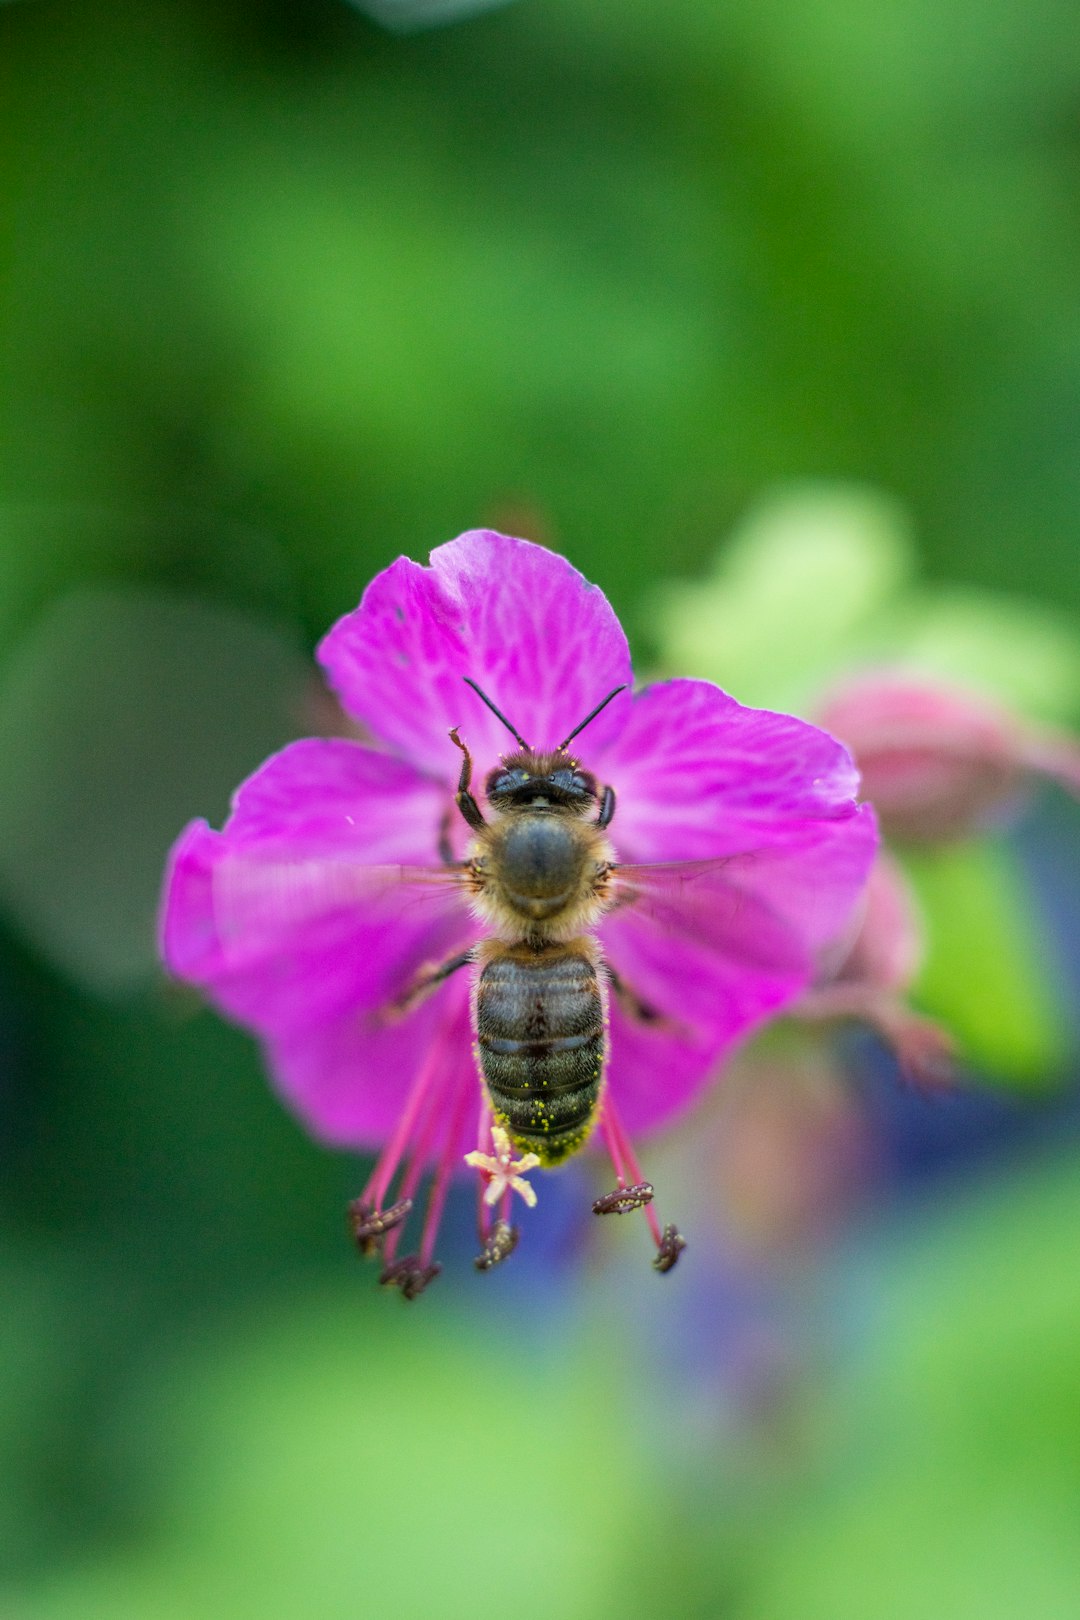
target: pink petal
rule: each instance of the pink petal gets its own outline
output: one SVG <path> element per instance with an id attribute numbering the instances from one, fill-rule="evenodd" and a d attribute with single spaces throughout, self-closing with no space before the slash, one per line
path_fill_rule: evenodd
<path id="1" fill-rule="evenodd" d="M 877 833 L 868 807 L 842 821 L 795 824 L 789 844 L 766 846 L 748 855 L 719 860 L 620 870 L 620 881 L 641 891 L 640 901 L 609 913 L 599 930 L 605 956 L 623 984 L 657 1016 L 647 1022 L 630 1016 L 613 993 L 608 1079 L 629 1129 L 651 1129 L 682 1109 L 717 1072 L 731 1049 L 763 1020 L 793 1002 L 813 980 L 822 946 L 842 931 L 857 902 L 873 860 Z"/>
<path id="2" fill-rule="evenodd" d="M 856 982 L 901 993 L 907 991 L 916 978 L 925 954 L 924 930 L 914 891 L 897 863 L 884 849 L 879 852 L 866 887 L 863 903 L 856 915 L 857 923 L 853 938 L 832 972 L 819 976 L 822 984 L 832 978 L 845 982 Z M 825 962 L 826 971 L 833 964 Z"/>
<path id="3" fill-rule="evenodd" d="M 249 847 L 255 840 L 292 855 L 347 857 L 373 864 L 438 862 L 439 831 L 444 815 L 456 814 L 444 784 L 422 774 L 408 763 L 356 742 L 336 738 L 297 741 L 269 759 L 237 789 L 225 833 Z"/>
<path id="4" fill-rule="evenodd" d="M 514 745 L 511 735 L 463 682 L 466 676 L 477 682 L 523 737 L 537 748 L 555 747 L 612 689 L 632 680 L 626 638 L 606 598 L 561 557 L 534 544 L 487 531 L 472 531 L 432 552 L 429 568 L 402 558 L 371 582 L 358 609 L 338 621 L 317 650 L 331 683 L 351 715 L 422 768 L 445 779 L 456 777 L 461 758 L 447 739 L 450 728 L 458 725 L 474 754 L 480 779 Z M 595 751 L 616 737 L 630 703 L 620 697 L 588 728 L 589 745 Z"/>
<path id="5" fill-rule="evenodd" d="M 617 811 L 610 831 L 619 858 L 636 862 L 686 860 L 743 852 L 792 835 L 793 823 L 850 817 L 859 776 L 846 750 L 825 732 L 791 716 L 744 708 L 720 689 L 704 681 L 674 680 L 644 689 L 634 697 L 627 722 L 617 740 L 597 759 L 583 746 L 583 761 L 616 789 Z"/>
<path id="6" fill-rule="evenodd" d="M 389 863 L 420 854 L 428 858 L 447 796 L 404 764 L 350 742 L 299 742 L 273 758 L 239 792 L 233 814 L 222 834 L 193 822 L 174 848 L 162 908 L 163 955 L 172 972 L 202 987 L 226 1014 L 290 1050 L 307 1042 L 317 1054 L 325 1026 L 350 1019 L 367 1032 L 373 1062 L 382 1069 L 399 1040 L 406 1055 L 412 1040 L 412 1021 L 426 1015 L 426 1004 L 405 1016 L 387 1017 L 385 1006 L 408 990 L 423 969 L 437 966 L 471 945 L 478 931 L 461 891 L 439 873 Z M 358 1091 L 372 1081 L 363 1064 L 352 1077 Z"/>
<path id="7" fill-rule="evenodd" d="M 412 1086 L 425 1063 L 432 1065 L 433 1105 L 443 1134 L 466 1093 L 471 1102 L 464 1110 L 456 1152 L 458 1159 L 476 1145 L 476 1123 L 480 1092 L 470 1029 L 467 970 L 445 983 L 401 1024 L 388 1028 L 361 1014 L 344 1011 L 338 1016 L 268 1041 L 266 1059 L 279 1092 L 314 1135 L 329 1144 L 369 1151 L 383 1145 L 397 1124 Z M 445 1137 L 437 1132 L 429 1147 L 429 1156 L 436 1154 Z"/>
<path id="8" fill-rule="evenodd" d="M 725 863 L 694 863 L 683 879 L 660 868 L 644 868 L 640 875 L 645 884 L 639 903 L 617 909 L 604 920 L 600 932 L 604 956 L 625 989 L 649 1010 L 647 1020 L 629 1013 L 617 991 L 611 994 L 611 1047 L 607 1077 L 629 1130 L 652 1128 L 680 1109 L 712 1074 L 737 1038 L 801 992 L 813 974 L 813 953 L 804 938 L 786 924 L 754 889 L 750 861 Z"/>

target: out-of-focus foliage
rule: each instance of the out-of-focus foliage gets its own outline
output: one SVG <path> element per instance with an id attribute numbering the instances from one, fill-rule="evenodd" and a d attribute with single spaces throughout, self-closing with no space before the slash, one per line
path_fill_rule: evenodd
<path id="1" fill-rule="evenodd" d="M 143 591 L 86 589 L 58 598 L 0 670 L 0 897 L 40 951 L 93 990 L 121 990 L 147 981 L 155 972 L 154 921 L 163 854 L 176 832 L 176 802 L 187 796 L 193 809 L 221 819 L 233 784 L 291 736 L 302 719 L 310 671 L 288 639 L 226 608 Z"/>
<path id="2" fill-rule="evenodd" d="M 392 30 L 407 32 L 415 29 L 453 22 L 494 5 L 506 3 L 506 0 L 350 0 L 357 8 Z"/>
<path id="3" fill-rule="evenodd" d="M 1080 626 L 1059 607 L 953 585 L 934 587 L 919 577 L 911 529 L 897 503 L 865 488 L 806 486 L 767 499 L 740 527 L 704 582 L 664 582 L 655 593 L 655 620 L 664 669 L 709 677 L 749 702 L 819 717 L 831 692 L 865 670 L 896 669 L 982 693 L 1035 720 L 1069 721 L 1080 713 Z M 905 864 L 926 918 L 926 956 L 918 987 L 919 1002 L 958 1035 L 963 1057 L 1019 1084 L 1042 1085 L 1060 1069 L 1069 1046 L 1064 983 L 1034 911 L 1015 851 L 1001 837 L 989 836 L 957 846 L 904 851 Z"/>
<path id="4" fill-rule="evenodd" d="M 523 1617 L 606 1613 L 625 1553 L 626 1537 L 647 1523 L 647 1482 L 637 1471 L 630 1437 L 604 1371 L 577 1356 L 557 1383 L 505 1330 L 464 1332 L 436 1308 L 441 1353 L 434 1366 L 427 1345 L 395 1311 L 358 1339 L 355 1315 L 343 1302 L 314 1295 L 270 1307 L 223 1342 L 220 1334 L 171 1356 L 114 1415 L 109 1447 L 137 1469 L 150 1452 L 167 1460 L 167 1479 L 148 1510 L 154 1526 L 138 1554 L 123 1551 L 59 1580 L 30 1614 L 75 1620 L 228 1612 L 244 1618 L 310 1613 L 347 1620 L 360 1605 L 404 1616 L 468 1617 L 513 1591 L 513 1609 Z M 542 1411 L 533 1405 L 542 1378 Z"/>
<path id="5" fill-rule="evenodd" d="M 731 1611 L 742 1620 L 797 1614 L 804 1620 L 904 1620 L 920 1614 L 947 1615 L 953 1620 L 1006 1620 L 1020 1612 L 1069 1620 L 1080 1592 L 1080 1534 L 1074 1508 L 1080 1477 L 1080 1286 L 1071 1258 L 1080 1204 L 1073 1161 L 979 1202 L 956 1217 L 952 1231 L 924 1232 L 894 1274 L 876 1328 L 881 1348 L 874 1369 L 847 1384 L 816 1490 L 798 1505 L 755 1561 L 747 1602 Z"/>
<path id="6" fill-rule="evenodd" d="M 927 955 L 918 981 L 919 1000 L 958 1035 L 963 1058 L 1021 1085 L 1041 1087 L 1055 1082 L 1076 1032 L 1065 1005 L 1066 985 L 1042 930 L 1019 861 L 1004 840 L 988 840 L 955 848 L 907 854 L 906 867 L 928 925 Z"/>
<path id="7" fill-rule="evenodd" d="M 916 1258 L 908 1200 L 851 1224 L 834 1275 L 760 1245 L 753 1274 L 785 1294 L 779 1394 L 748 1295 L 714 1264 L 721 1222 L 703 1195 L 679 1273 L 657 1280 L 638 1251 L 634 1230 L 555 1237 L 544 1265 L 439 1286 L 405 1319 L 346 1250 L 341 1213 L 364 1171 L 309 1144 L 270 1093 L 251 1045 L 171 987 L 148 983 L 156 853 L 192 814 L 221 817 L 228 788 L 277 741 L 336 721 L 304 712 L 302 649 L 354 603 L 376 568 L 484 521 L 564 546 L 634 628 L 639 668 L 670 634 L 658 582 L 701 578 L 719 542 L 767 488 L 821 478 L 859 483 L 818 519 L 810 569 L 782 544 L 775 511 L 731 546 L 721 579 L 683 598 L 689 664 L 723 593 L 723 677 L 748 701 L 802 702 L 862 646 L 902 645 L 931 667 L 991 687 L 1028 715 L 1076 723 L 1080 384 L 1076 91 L 1080 32 L 1065 0 L 756 1 L 665 7 L 643 0 L 525 0 L 396 35 L 344 0 L 29 0 L 0 8 L 0 1158 L 0 1609 L 30 1619 L 388 1611 L 436 1616 L 498 1604 L 529 1612 L 760 1614 L 1015 1614 L 1023 1571 L 1040 1617 L 1079 1591 L 1061 1506 L 1076 1460 L 1070 1201 L 1056 1190 L 1010 1195 L 1004 1164 L 1049 1134 L 1076 1149 L 1068 1101 L 963 1098 L 896 1117 L 881 1109 L 882 1151 L 962 1177 L 979 1131 L 987 1200 L 950 1244 L 955 1202 L 927 1206 Z M 1049 801 L 986 879 L 995 848 L 920 877 L 927 910 L 950 913 L 924 987 L 1001 1071 L 1064 1078 L 1043 912 L 1075 1001 L 1080 918 L 1073 807 Z M 644 1146 L 678 1197 L 679 1175 L 711 1185 L 703 1141 Z M 736 1377 L 722 1345 L 747 1320 L 750 1366 Z M 890 1304 L 879 1328 L 861 1312 L 873 1277 Z M 586 1168 L 557 1195 L 589 1208 Z M 812 1398 L 823 1360 L 834 1365 L 829 1402 Z"/>
<path id="8" fill-rule="evenodd" d="M 756 705 L 805 711 L 819 704 L 833 683 L 866 667 L 897 666 L 984 692 L 1034 718 L 1067 722 L 1080 716 L 1080 619 L 1063 611 L 1056 596 L 1048 604 L 953 583 L 931 584 L 921 577 L 911 521 L 895 501 L 867 487 L 811 484 L 786 490 L 758 504 L 720 551 L 705 581 L 662 583 L 654 594 L 656 631 L 666 670 L 698 671 Z"/>

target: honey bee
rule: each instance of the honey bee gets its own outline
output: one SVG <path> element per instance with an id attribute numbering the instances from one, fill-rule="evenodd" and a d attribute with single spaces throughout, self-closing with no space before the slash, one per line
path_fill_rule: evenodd
<path id="1" fill-rule="evenodd" d="M 472 836 L 463 859 L 454 857 L 449 811 L 437 842 L 440 864 L 379 866 L 324 856 L 275 858 L 272 850 L 224 858 L 212 874 L 217 939 L 241 973 L 249 959 L 288 940 L 290 928 L 316 920 L 330 931 L 360 915 L 377 952 L 380 915 L 393 920 L 395 936 L 412 928 L 413 965 L 395 964 L 400 991 L 380 1006 L 358 1009 L 357 1016 L 383 1027 L 406 1015 L 461 969 L 471 973 L 471 1021 L 484 1093 L 497 1134 L 544 1167 L 557 1166 L 580 1149 L 600 1121 L 619 1183 L 592 1206 L 598 1215 L 646 1207 L 661 1272 L 671 1268 L 685 1243 L 674 1227 L 661 1229 L 650 1206 L 654 1189 L 643 1180 L 605 1089 L 611 998 L 633 1022 L 693 1038 L 692 1022 L 680 1027 L 677 978 L 661 1011 L 639 995 L 605 959 L 595 930 L 619 907 L 635 905 L 674 944 L 715 973 L 716 994 L 723 995 L 733 956 L 790 975 L 793 936 L 741 880 L 750 854 L 635 866 L 617 861 L 607 831 L 616 812 L 616 796 L 569 751 L 573 741 L 625 687 L 611 690 L 555 748 L 544 752 L 531 746 L 473 680 L 467 682 L 510 733 L 517 747 L 485 778 L 486 813 L 473 792 L 473 759 L 456 726 L 448 735 L 463 757 L 454 801 Z M 352 1205 L 356 1241 L 372 1253 L 412 1209 L 411 1194 L 387 1206 L 380 1194 Z M 484 1270 L 510 1252 L 517 1232 L 499 1220 L 476 1264 Z M 390 1265 L 383 1278 L 418 1292 L 433 1272 L 410 1259 Z M 461 941 L 454 953 L 419 968 L 435 937 L 451 943 Z M 477 917 L 486 931 L 475 941 Z"/>
<path id="2" fill-rule="evenodd" d="M 617 686 L 552 752 L 536 752 L 472 680 L 469 684 L 509 730 L 519 746 L 487 778 L 484 792 L 493 816 L 488 822 L 471 791 L 472 758 L 456 729 L 449 735 L 464 754 L 455 802 L 475 836 L 465 863 L 476 909 L 493 933 L 477 948 L 472 1003 L 479 1061 L 495 1119 L 521 1151 L 535 1154 L 544 1167 L 558 1164 L 582 1145 L 593 1127 L 602 1091 L 606 1037 L 605 985 L 599 945 L 591 932 L 608 902 L 615 856 L 605 831 L 615 813 L 615 795 L 568 754 L 569 744 L 622 689 Z"/>

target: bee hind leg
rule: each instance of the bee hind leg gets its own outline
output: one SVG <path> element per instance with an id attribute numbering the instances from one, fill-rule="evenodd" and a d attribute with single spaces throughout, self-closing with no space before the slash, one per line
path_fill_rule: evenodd
<path id="1" fill-rule="evenodd" d="M 605 968 L 612 991 L 623 1011 L 636 1022 L 646 1024 L 661 1024 L 666 1022 L 664 1014 L 638 996 L 634 991 L 609 964 L 605 962 Z"/>
<path id="2" fill-rule="evenodd" d="M 422 971 L 408 988 L 389 1004 L 388 1012 L 399 1015 L 410 1011 L 426 995 L 454 973 L 472 962 L 475 955 L 471 949 L 455 955 L 436 967 Z"/>

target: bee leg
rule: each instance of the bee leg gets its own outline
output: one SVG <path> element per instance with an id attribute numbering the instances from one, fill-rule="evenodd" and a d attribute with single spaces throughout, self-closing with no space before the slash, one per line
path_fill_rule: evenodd
<path id="1" fill-rule="evenodd" d="M 605 785 L 602 790 L 599 811 L 595 823 L 598 828 L 604 828 L 608 826 L 613 818 L 616 806 L 616 797 L 614 791 L 609 785 Z"/>
<path id="2" fill-rule="evenodd" d="M 440 860 L 445 866 L 460 870 L 464 869 L 468 863 L 457 859 L 454 853 L 450 838 L 451 813 L 448 809 L 441 821 L 437 847 Z"/>
<path id="3" fill-rule="evenodd" d="M 449 733 L 450 739 L 461 751 L 464 756 L 455 801 L 466 822 L 474 829 L 478 829 L 486 824 L 480 808 L 470 790 L 472 770 L 472 760 L 468 747 L 461 739 L 455 726 Z"/>
<path id="4" fill-rule="evenodd" d="M 621 978 L 609 964 L 605 962 L 605 967 L 612 990 L 624 1011 L 637 1022 L 649 1024 L 664 1022 L 664 1015 L 655 1008 L 641 999 Z"/>
<path id="5" fill-rule="evenodd" d="M 426 994 L 447 978 L 473 960 L 473 952 L 469 950 L 456 955 L 435 968 L 422 972 L 402 994 L 389 1004 L 390 1010 L 399 1014 L 407 1012 Z"/>

